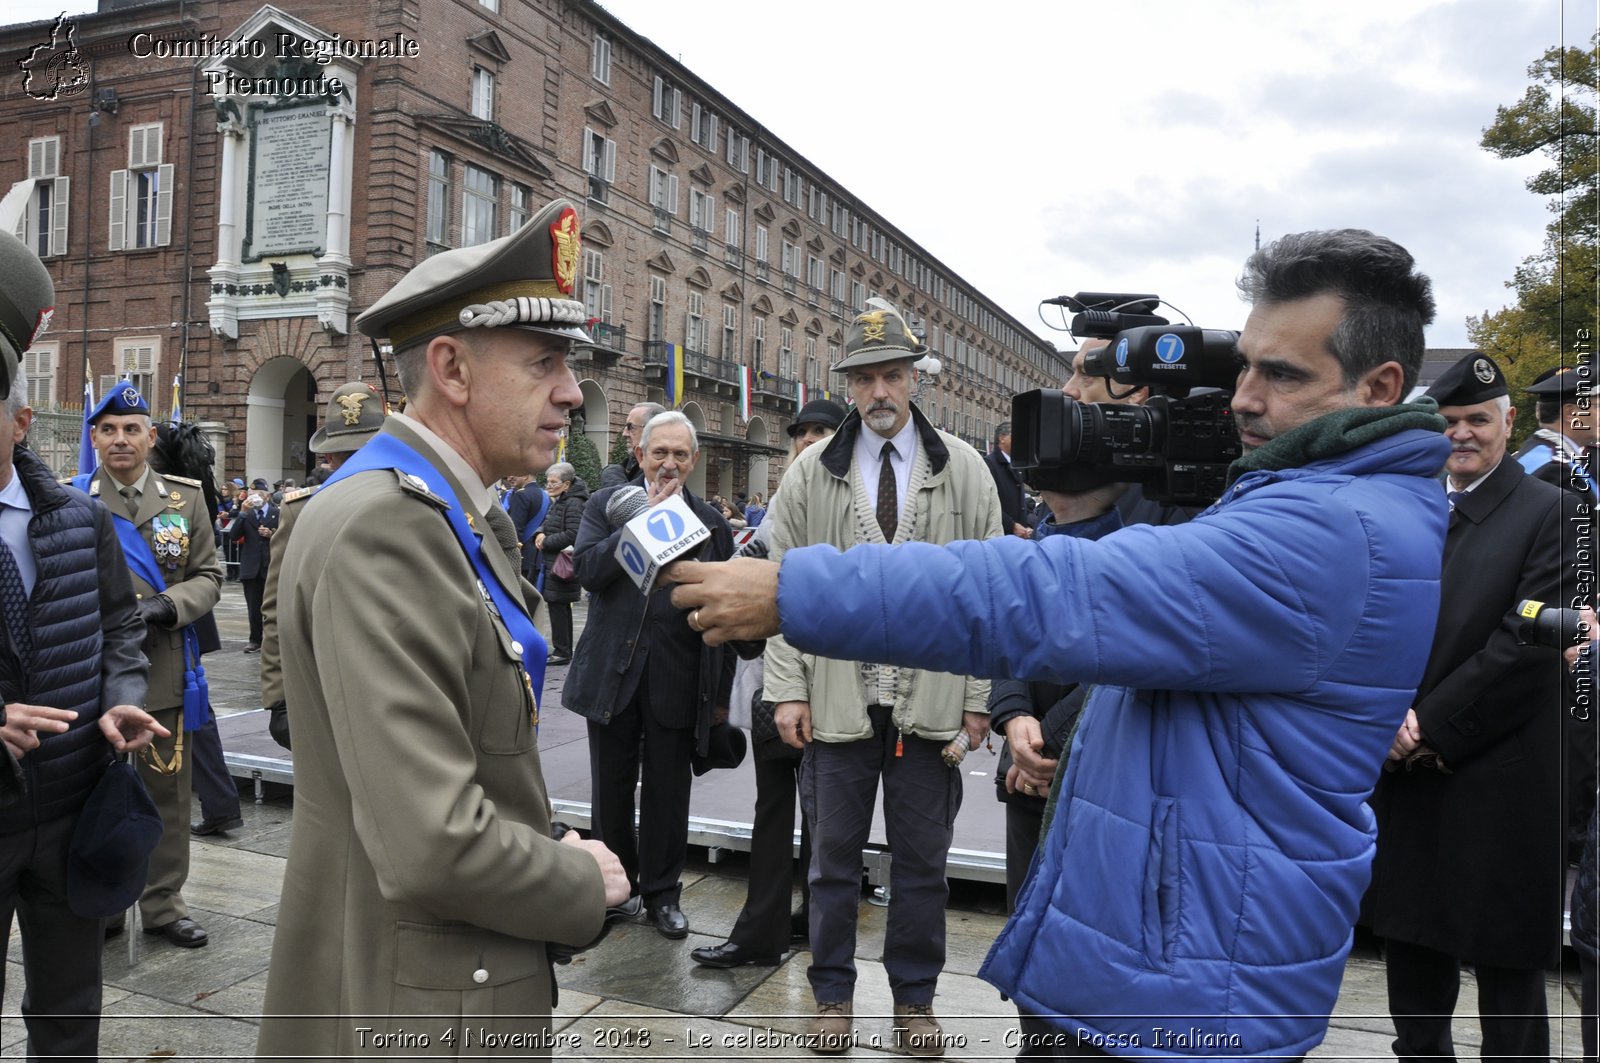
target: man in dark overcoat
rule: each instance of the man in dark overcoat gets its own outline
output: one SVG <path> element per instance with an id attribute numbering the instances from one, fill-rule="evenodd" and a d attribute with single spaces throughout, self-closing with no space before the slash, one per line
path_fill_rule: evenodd
<path id="1" fill-rule="evenodd" d="M 1440 403 L 1453 449 L 1447 467 L 1452 511 L 1444 550 L 1440 617 L 1427 668 L 1372 800 L 1378 823 L 1377 853 L 1363 920 L 1385 940 L 1390 1010 L 1398 1033 L 1393 1049 L 1399 1058 L 1453 1057 L 1451 1026 L 1463 963 L 1475 968 L 1485 1058 L 1548 1059 L 1549 1041 L 1543 972 L 1558 963 L 1565 861 L 1560 817 L 1562 670 L 1557 651 L 1519 644 L 1514 608 L 1521 599 L 1564 600 L 1563 582 L 1573 570 L 1563 548 L 1563 528 L 1580 505 L 1575 495 L 1530 477 L 1506 452 L 1512 416 L 1504 377 L 1490 358 L 1473 352 L 1446 372 L 1428 393 Z"/>
<path id="2" fill-rule="evenodd" d="M 647 422 L 634 453 L 641 467 L 640 479 L 596 492 L 585 506 L 574 549 L 578 582 L 594 595 L 563 691 L 562 705 L 588 719 L 594 834 L 617 854 L 657 931 L 672 940 L 686 937 L 690 926 L 680 907 L 681 877 L 686 858 L 692 756 L 708 752 L 712 724 L 726 721 L 736 656 L 726 647 L 706 647 L 691 625 L 689 610 L 674 607 L 667 593 L 641 594 L 616 556 L 625 514 L 611 503 L 620 491 L 641 490 L 652 507 L 677 493 L 711 532 L 698 557 L 723 561 L 733 554 L 732 531 L 723 517 L 685 486 L 700 454 L 694 427 L 683 414 L 668 410 Z M 634 825 L 636 787 L 640 787 L 637 832 Z"/>

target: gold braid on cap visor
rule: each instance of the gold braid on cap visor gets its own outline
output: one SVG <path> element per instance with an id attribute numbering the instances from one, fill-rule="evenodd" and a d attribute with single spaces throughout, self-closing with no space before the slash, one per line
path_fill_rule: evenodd
<path id="1" fill-rule="evenodd" d="M 519 324 L 562 326 L 581 326 L 588 321 L 588 312 L 583 303 L 567 298 L 554 282 L 524 282 L 500 284 L 469 292 L 395 321 L 387 330 L 393 348 L 399 349 L 422 337 L 456 328 L 495 327 Z"/>

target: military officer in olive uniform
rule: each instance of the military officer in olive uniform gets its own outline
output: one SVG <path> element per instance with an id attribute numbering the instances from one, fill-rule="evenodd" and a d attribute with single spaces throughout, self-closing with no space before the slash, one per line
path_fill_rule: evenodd
<path id="1" fill-rule="evenodd" d="M 282 500 L 278 528 L 270 543 L 270 557 L 263 598 L 263 639 L 260 652 L 260 681 L 263 703 L 270 713 L 269 731 L 274 739 L 286 749 L 292 747 L 284 693 L 277 616 L 279 574 L 290 532 L 305 503 L 321 489 L 319 484 L 288 492 Z M 383 427 L 386 411 L 383 400 L 370 385 L 357 381 L 341 385 L 330 398 L 321 427 L 313 434 L 308 446 L 313 452 L 326 457 L 333 471 Z"/>
<path id="2" fill-rule="evenodd" d="M 549 1029 L 554 987 L 547 942 L 582 947 L 599 935 L 606 907 L 626 900 L 629 886 L 619 860 L 599 842 L 551 838 L 550 805 L 540 766 L 536 732 L 546 650 L 531 617 L 540 599 L 520 576 L 515 529 L 489 486 L 506 475 L 549 467 L 569 412 L 584 401 L 566 356 L 587 315 L 571 293 L 579 260 L 577 211 L 558 200 L 509 237 L 427 258 L 356 321 L 363 333 L 390 339 L 409 406 L 351 456 L 302 510 L 281 561 L 277 614 L 285 697 L 292 710 L 296 779 L 295 823 L 281 897 L 258 1049 L 262 1058 L 344 1058 L 403 1043 L 405 1055 L 481 1054 L 480 1032 L 520 1036 L 534 1052 Z"/>
<path id="3" fill-rule="evenodd" d="M 185 949 L 207 945 L 207 932 L 190 916 L 181 893 L 189 868 L 191 773 L 182 721 L 185 678 L 186 628 L 213 609 L 220 597 L 221 575 L 209 513 L 199 481 L 155 472 L 146 461 L 156 436 L 146 401 L 133 386 L 124 383 L 112 388 L 89 416 L 99 467 L 88 483 L 88 493 L 104 502 L 116 521 L 147 633 L 141 648 L 150 665 L 146 710 L 172 734 L 147 746 L 138 759 L 139 772 L 163 816 L 163 838 L 150 859 L 148 882 L 139 904 L 144 930 Z M 146 550 L 135 553 L 141 538 Z"/>

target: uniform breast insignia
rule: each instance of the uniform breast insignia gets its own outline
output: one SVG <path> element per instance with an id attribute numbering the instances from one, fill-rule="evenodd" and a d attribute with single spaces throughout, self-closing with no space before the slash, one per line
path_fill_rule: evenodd
<path id="1" fill-rule="evenodd" d="M 176 490 L 172 490 L 168 496 L 168 502 L 169 508 L 176 510 L 182 508 L 186 503 L 181 494 Z"/>
<path id="2" fill-rule="evenodd" d="M 169 571 L 177 570 L 186 562 L 190 547 L 190 539 L 186 518 L 176 514 L 159 514 L 152 522 L 152 550 L 159 562 Z"/>
<path id="3" fill-rule="evenodd" d="M 530 673 L 525 669 L 519 668 L 527 690 L 529 698 L 531 724 L 536 730 L 539 725 L 539 711 L 537 698 L 533 689 Z"/>

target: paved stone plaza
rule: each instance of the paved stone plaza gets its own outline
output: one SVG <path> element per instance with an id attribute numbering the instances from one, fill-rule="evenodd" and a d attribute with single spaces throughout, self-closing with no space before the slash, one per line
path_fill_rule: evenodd
<path id="1" fill-rule="evenodd" d="M 692 926 L 687 941 L 667 941 L 648 926 L 620 927 L 601 947 L 560 970 L 557 1059 L 818 1058 L 793 1043 L 810 1013 L 806 952 L 793 953 L 778 968 L 704 969 L 690 961 L 690 949 L 724 940 L 744 900 L 743 855 L 708 864 L 703 850 L 692 854 L 681 904 Z M 264 993 L 278 896 L 291 832 L 291 799 L 273 787 L 262 805 L 244 797 L 244 829 L 220 838 L 196 839 L 186 899 L 211 938 L 209 947 L 187 951 L 137 933 L 138 960 L 130 963 L 128 934 L 106 943 L 102 1055 L 106 1060 L 238 1059 L 251 1057 Z M 965 1042 L 946 1056 L 953 1060 L 1011 1059 L 1015 1014 L 975 973 L 1003 923 L 1003 887 L 958 882 L 948 916 L 948 960 L 935 1005 L 948 1035 Z M 1324 1060 L 1390 1059 L 1383 966 L 1371 949 L 1357 944 L 1328 1039 L 1312 1056 Z M 892 1055 L 889 990 L 881 962 L 886 912 L 863 897 L 861 912 L 855 1058 Z M 227 583 L 218 612 L 225 649 L 206 661 L 218 714 L 259 708 L 255 656 L 244 656 L 245 611 L 238 583 Z M 26 1039 L 18 1016 L 22 987 L 20 951 L 13 931 L 0 1032 L 0 1057 L 22 1058 Z M 1567 1016 L 1553 1024 L 1553 1053 L 1564 1060 L 1580 1057 L 1577 1019 Z M 1576 1013 L 1574 989 L 1551 977 L 1549 999 L 1552 1014 Z M 1458 1020 L 1456 1037 L 1463 1059 L 1476 1059 L 1476 1023 Z M 1459 1014 L 1475 1016 L 1475 994 L 1470 975 L 1463 986 Z M 527 1054 L 518 1048 L 476 1049 L 505 1059 Z"/>

